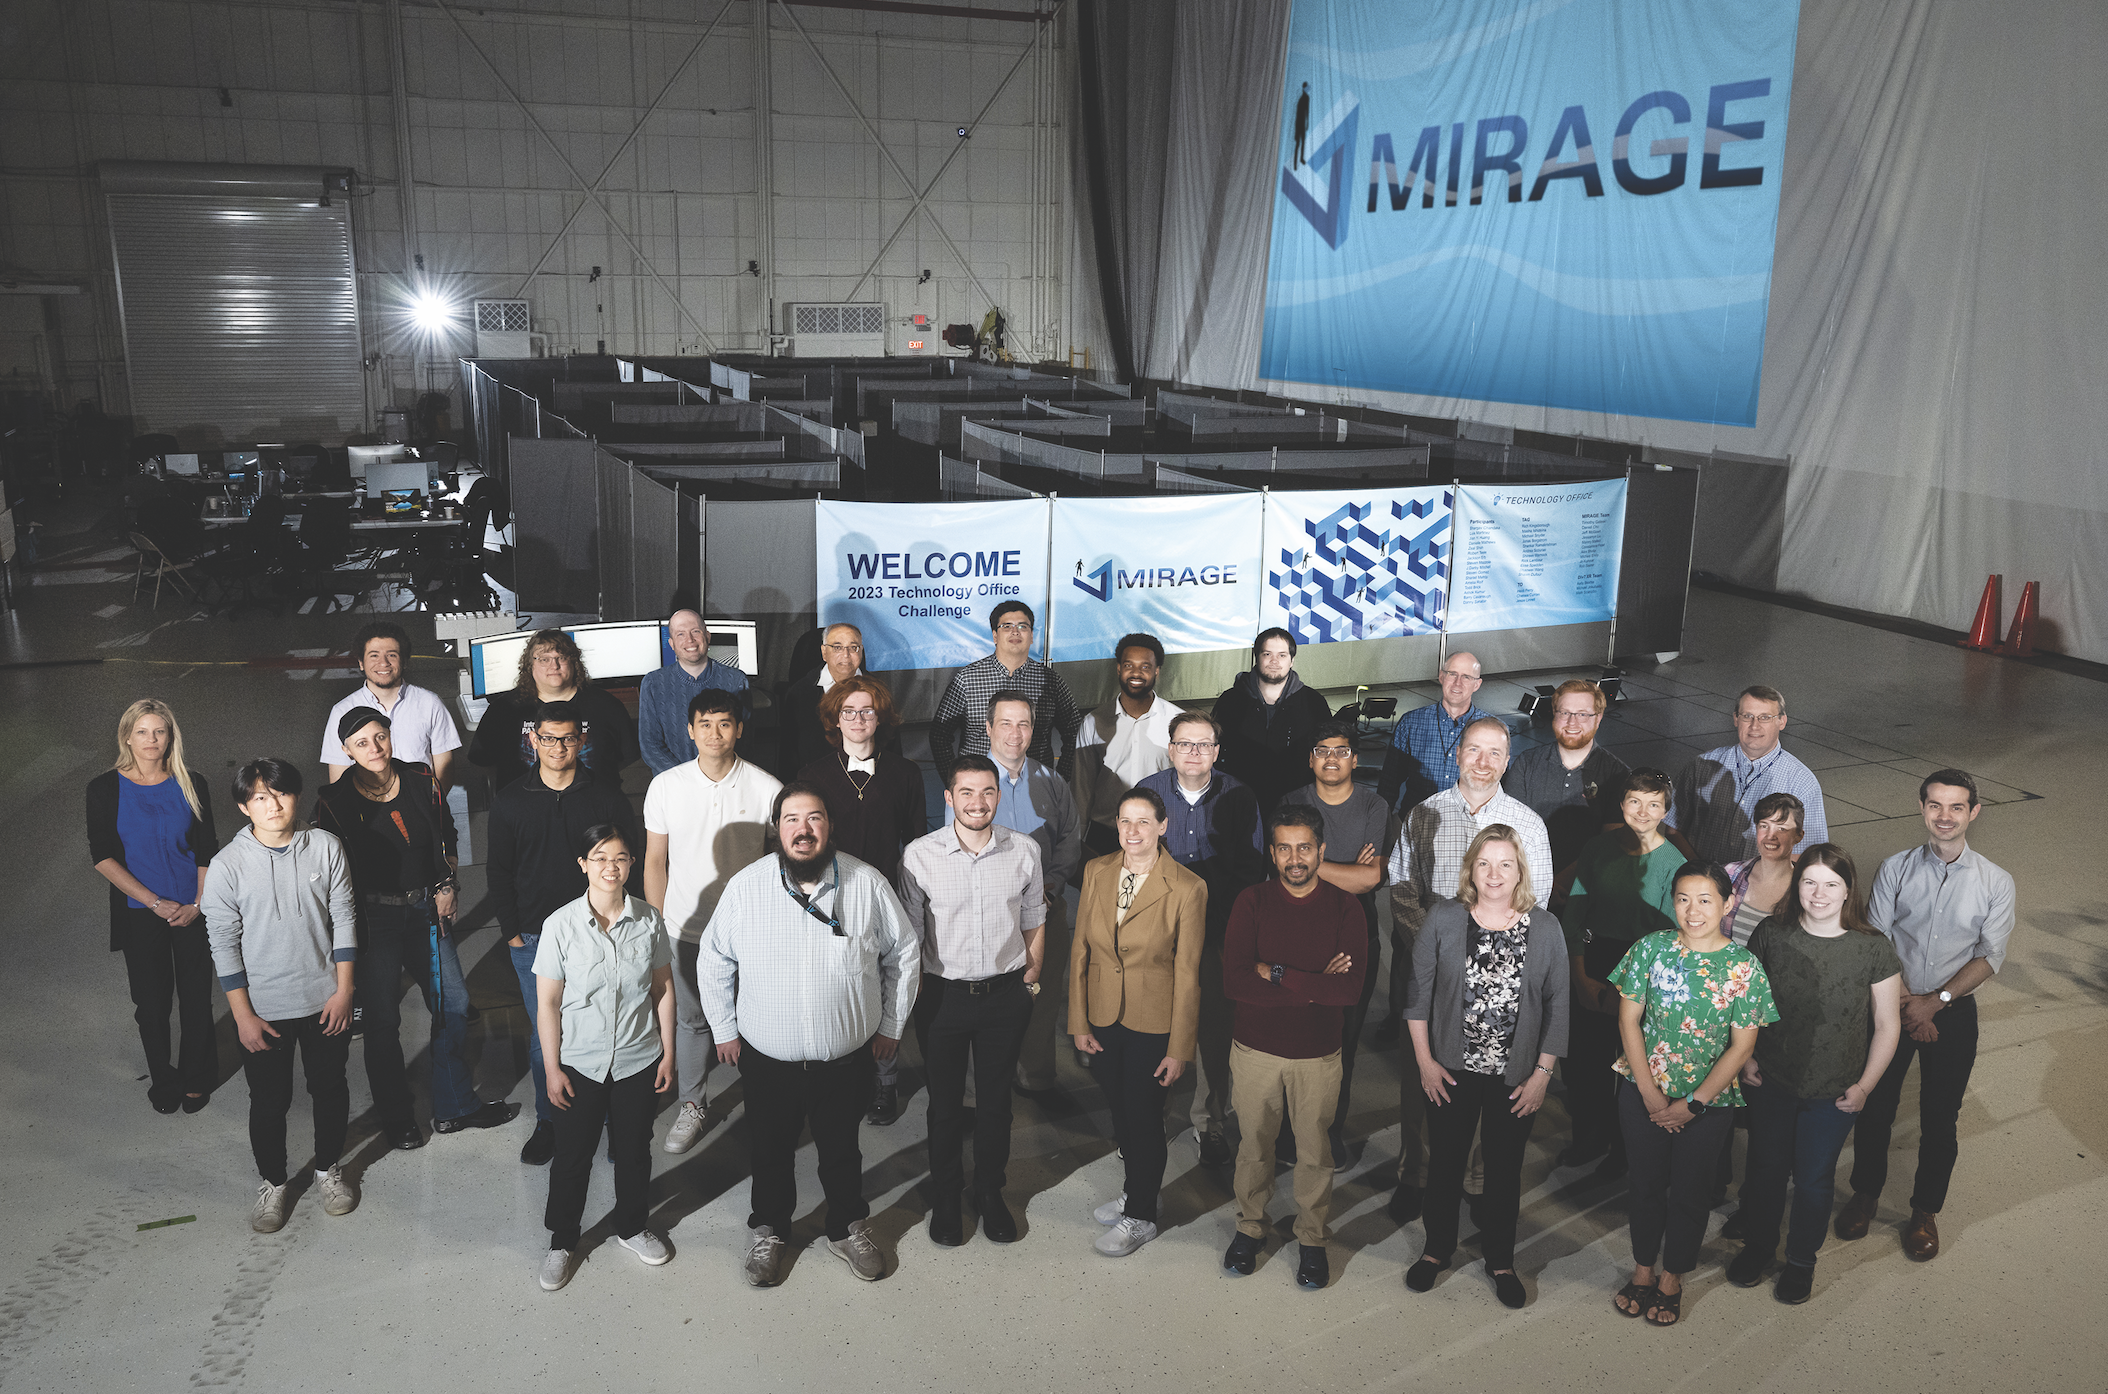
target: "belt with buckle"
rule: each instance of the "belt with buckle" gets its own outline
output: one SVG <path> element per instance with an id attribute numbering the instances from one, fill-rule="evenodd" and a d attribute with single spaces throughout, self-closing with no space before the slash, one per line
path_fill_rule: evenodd
<path id="1" fill-rule="evenodd" d="M 1021 982 L 1024 969 L 1020 968 L 987 978 L 975 980 L 951 979 L 940 979 L 947 987 L 959 990 L 971 995 L 989 995 L 1016 982 Z"/>

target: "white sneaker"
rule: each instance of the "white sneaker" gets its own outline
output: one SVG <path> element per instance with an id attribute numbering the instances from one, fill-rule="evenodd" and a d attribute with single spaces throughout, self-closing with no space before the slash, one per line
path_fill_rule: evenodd
<path id="1" fill-rule="evenodd" d="M 669 1154 L 684 1154 L 693 1146 L 708 1126 L 708 1114 L 703 1107 L 691 1101 L 683 1103 L 663 1145 L 663 1150 Z"/>
<path id="2" fill-rule="evenodd" d="M 546 1253 L 538 1271 L 538 1281 L 542 1291 L 553 1292 L 559 1290 L 567 1284 L 571 1271 L 572 1250 L 551 1248 Z"/>
<path id="3" fill-rule="evenodd" d="M 673 1254 L 664 1239 L 649 1229 L 640 1229 L 635 1235 L 617 1240 L 620 1244 L 635 1254 L 647 1265 L 658 1266 L 668 1262 Z"/>
<path id="4" fill-rule="evenodd" d="M 884 1258 L 870 1234 L 868 1221 L 855 1221 L 850 1224 L 848 1236 L 839 1241 L 829 1240 L 827 1246 L 829 1250 L 848 1264 L 855 1276 L 863 1281 L 874 1281 L 883 1276 L 885 1269 Z"/>
<path id="5" fill-rule="evenodd" d="M 1101 1254 L 1116 1257 L 1127 1256 L 1157 1236 L 1158 1230 L 1155 1223 L 1131 1217 L 1124 1217 L 1094 1241 L 1094 1248 Z"/>
<path id="6" fill-rule="evenodd" d="M 341 1164 L 332 1166 L 318 1182 L 317 1188 L 326 1214 L 336 1216 L 347 1214 L 355 1208 L 358 1202 L 358 1195 L 349 1180 L 344 1176 Z"/>
<path id="7" fill-rule="evenodd" d="M 1092 1213 L 1093 1221 L 1104 1226 L 1116 1226 L 1124 1216 L 1125 1195 L 1123 1191 L 1118 1197 L 1095 1208 Z"/>
<path id="8" fill-rule="evenodd" d="M 266 1181 L 260 1184 L 251 1219 L 252 1230 L 261 1233 L 272 1233 L 280 1230 L 285 1222 L 289 1195 L 289 1184 L 273 1186 Z"/>

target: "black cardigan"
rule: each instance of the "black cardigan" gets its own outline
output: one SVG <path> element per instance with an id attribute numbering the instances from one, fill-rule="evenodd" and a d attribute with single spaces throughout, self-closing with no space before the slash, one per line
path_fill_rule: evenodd
<path id="1" fill-rule="evenodd" d="M 86 817 L 91 864 L 111 859 L 124 863 L 124 847 L 117 827 L 120 774 L 114 767 L 90 780 L 86 787 Z M 184 841 L 200 868 L 209 864 L 218 847 L 208 789 L 202 777 L 194 769 L 189 775 L 201 809 L 193 817 Z M 114 885 L 108 886 L 111 920 L 109 951 L 120 951 L 131 937 L 125 894 Z"/>
<path id="2" fill-rule="evenodd" d="M 860 800 L 847 776 L 840 750 L 831 746 L 799 771 L 798 780 L 819 788 L 827 801 L 834 847 L 868 863 L 890 882 L 895 881 L 904 845 L 930 832 L 921 766 L 911 759 L 879 748 L 876 755 L 876 769 Z"/>

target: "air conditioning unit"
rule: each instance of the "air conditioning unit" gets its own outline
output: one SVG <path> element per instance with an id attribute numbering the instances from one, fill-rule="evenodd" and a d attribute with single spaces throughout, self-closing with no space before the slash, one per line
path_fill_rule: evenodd
<path id="1" fill-rule="evenodd" d="M 530 302 L 526 300 L 477 299 L 474 303 L 477 357 L 522 359 L 536 356 L 534 341 L 543 337 L 531 332 Z"/>
<path id="2" fill-rule="evenodd" d="M 886 321 L 884 305 L 875 303 L 795 303 L 785 305 L 784 332 L 790 337 L 789 357 L 882 357 L 886 351 Z"/>

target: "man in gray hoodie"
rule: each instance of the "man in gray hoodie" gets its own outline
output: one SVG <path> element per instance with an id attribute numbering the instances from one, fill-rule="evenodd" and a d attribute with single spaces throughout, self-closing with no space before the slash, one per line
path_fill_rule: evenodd
<path id="1" fill-rule="evenodd" d="M 264 757 L 244 765 L 233 780 L 234 800 L 251 822 L 222 851 L 207 875 L 201 902 L 215 964 L 238 1030 L 250 1096 L 249 1133 L 261 1181 L 251 1220 L 253 1230 L 268 1233 L 282 1228 L 289 1204 L 285 1122 L 292 1098 L 294 1049 L 302 1056 L 314 1116 L 316 1184 L 327 1214 L 346 1214 L 358 1199 L 341 1166 L 350 1105 L 347 1071 L 356 938 L 356 904 L 348 859 L 335 835 L 299 824 L 300 772 L 288 762 Z"/>

